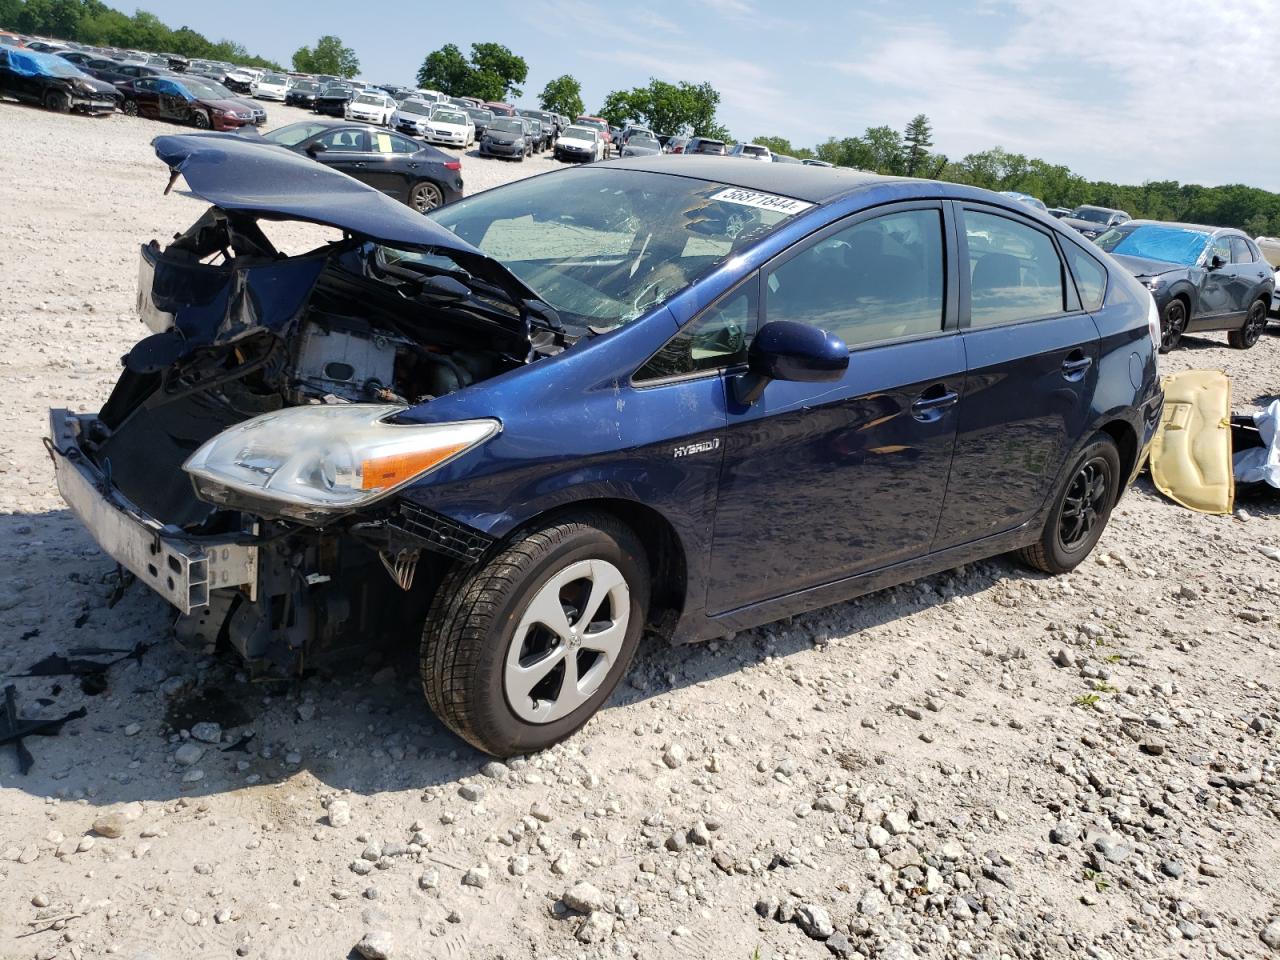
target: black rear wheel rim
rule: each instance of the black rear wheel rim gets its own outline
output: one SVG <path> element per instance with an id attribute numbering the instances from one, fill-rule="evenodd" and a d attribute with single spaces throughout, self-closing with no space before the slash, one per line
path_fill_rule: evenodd
<path id="1" fill-rule="evenodd" d="M 1068 552 L 1076 551 L 1089 542 L 1099 528 L 1106 510 L 1111 484 L 1111 466 L 1104 457 L 1096 456 L 1083 463 L 1068 485 L 1060 514 L 1058 533 L 1060 545 Z"/>
<path id="2" fill-rule="evenodd" d="M 1250 308 L 1243 331 L 1243 337 L 1246 344 L 1252 346 L 1260 337 L 1266 324 L 1266 308 L 1262 301 L 1255 301 Z"/>
<path id="3" fill-rule="evenodd" d="M 1166 306 L 1162 331 L 1162 347 L 1166 350 L 1172 349 L 1179 341 L 1184 331 L 1186 324 L 1186 309 L 1181 300 L 1173 300 Z"/>

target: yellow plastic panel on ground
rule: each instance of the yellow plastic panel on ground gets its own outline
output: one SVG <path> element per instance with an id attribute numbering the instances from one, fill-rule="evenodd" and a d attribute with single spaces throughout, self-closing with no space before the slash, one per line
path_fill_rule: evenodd
<path id="1" fill-rule="evenodd" d="M 1162 417 L 1151 447 L 1150 466 L 1155 486 L 1172 500 L 1193 510 L 1211 514 L 1231 514 L 1234 495 L 1230 423 L 1230 381 L 1223 371 L 1191 370 L 1163 378 L 1165 399 Z"/>

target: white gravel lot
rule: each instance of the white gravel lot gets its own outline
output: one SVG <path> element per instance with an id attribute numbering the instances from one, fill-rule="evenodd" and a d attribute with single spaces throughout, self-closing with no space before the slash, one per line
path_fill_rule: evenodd
<path id="1" fill-rule="evenodd" d="M 1144 477 L 1123 500 L 1096 554 L 1071 575 L 1051 580 L 996 559 L 705 646 L 673 649 L 648 643 L 623 689 L 577 738 L 545 754 L 496 765 L 450 737 L 424 708 L 410 643 L 372 651 L 359 671 L 252 684 L 233 661 L 184 650 L 168 640 L 169 610 L 140 587 L 108 607 L 112 566 L 60 502 L 42 444 L 47 406 L 98 409 L 142 328 L 133 312 L 138 244 L 188 227 L 203 205 L 180 191 L 161 196 L 167 177 L 147 143 L 172 127 L 139 119 L 61 116 L 0 102 L 0 327 L 8 337 L 0 359 L 0 664 L 25 710 L 51 716 L 86 707 L 58 736 L 27 739 L 37 764 L 21 776 L 12 746 L 0 746 L 0 958 L 344 957 L 363 939 L 364 955 L 397 957 L 980 958 L 1280 957 L 1280 636 L 1276 623 L 1280 500 L 1249 501 L 1236 518 L 1199 517 L 1158 497 Z M 1219 367 L 1233 375 L 1238 409 L 1279 393 L 1276 339 L 1237 353 L 1218 335 L 1191 338 L 1165 367 Z M 20 677 L 39 658 L 88 646 L 123 648 L 155 645 L 109 668 L 106 690 L 89 696 L 73 676 Z M 546 159 L 507 164 L 464 157 L 468 193 L 556 166 Z M 273 123 L 305 116 L 272 103 Z"/>

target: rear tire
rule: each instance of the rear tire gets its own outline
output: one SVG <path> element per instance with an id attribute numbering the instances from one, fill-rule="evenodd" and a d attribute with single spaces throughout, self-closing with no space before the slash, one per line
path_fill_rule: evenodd
<path id="1" fill-rule="evenodd" d="M 1073 569 L 1088 556 L 1101 536 L 1118 496 L 1122 479 L 1119 453 L 1115 441 L 1106 433 L 1095 434 L 1072 463 L 1037 542 L 1018 551 L 1019 559 L 1033 568 L 1052 574 L 1063 574 Z"/>
<path id="2" fill-rule="evenodd" d="M 1265 329 L 1267 321 L 1268 302 L 1261 297 L 1252 303 L 1246 315 L 1245 321 L 1240 329 L 1230 332 L 1228 338 L 1230 347 L 1237 349 L 1249 349 L 1257 343 Z"/>
<path id="3" fill-rule="evenodd" d="M 631 529 L 610 515 L 590 513 L 563 519 L 521 537 L 483 565 L 457 568 L 439 588 L 425 623 L 421 648 L 421 675 L 428 704 L 444 724 L 477 749 L 501 757 L 543 750 L 577 732 L 606 700 L 625 673 L 639 643 L 649 599 L 649 571 L 643 546 Z"/>
<path id="4" fill-rule="evenodd" d="M 409 194 L 408 205 L 420 213 L 425 213 L 440 206 L 444 203 L 443 190 L 433 182 L 424 180 L 417 183 L 413 186 Z"/>

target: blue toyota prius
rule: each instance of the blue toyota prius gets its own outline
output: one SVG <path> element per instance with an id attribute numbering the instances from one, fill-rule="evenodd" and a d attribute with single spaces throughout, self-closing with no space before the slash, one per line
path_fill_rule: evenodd
<path id="1" fill-rule="evenodd" d="M 956 185 L 717 157 L 627 159 L 529 178 L 419 215 L 372 188 L 306 159 L 228 134 L 160 136 L 156 154 L 210 209 L 168 244 L 140 248 L 139 315 L 151 332 L 125 356 L 120 380 L 98 413 L 50 412 L 59 490 L 107 554 L 178 609 L 178 636 L 229 645 L 260 667 L 293 668 L 318 651 L 391 635 L 420 641 L 422 680 L 429 705 L 463 739 L 496 756 L 536 751 L 571 735 L 600 707 L 625 672 L 645 628 L 683 643 L 721 636 L 984 557 L 1011 551 L 1050 574 L 1072 570 L 1092 549 L 1147 449 L 1163 403 L 1155 364 L 1160 325 L 1150 293 L 1096 248 L 1016 200 Z M 313 250 L 283 252 L 269 239 L 280 219 L 335 227 L 337 238 Z"/>

